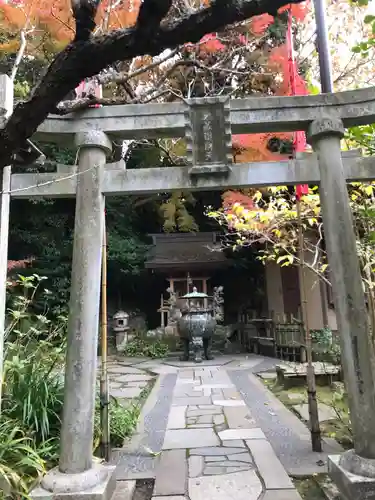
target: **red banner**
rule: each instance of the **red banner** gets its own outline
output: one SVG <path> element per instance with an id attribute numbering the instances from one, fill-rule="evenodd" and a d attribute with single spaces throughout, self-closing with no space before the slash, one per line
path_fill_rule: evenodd
<path id="1" fill-rule="evenodd" d="M 297 78 L 299 77 L 297 64 L 294 57 L 294 51 L 293 38 L 292 25 L 293 17 L 292 12 L 290 9 L 289 12 L 287 34 L 288 60 L 289 72 L 291 95 L 297 95 Z M 299 152 L 304 152 L 306 148 L 306 137 L 304 132 L 299 131 L 294 134 L 293 147 L 294 155 Z M 299 199 L 304 195 L 308 194 L 308 185 L 297 185 L 296 188 L 296 198 Z"/>

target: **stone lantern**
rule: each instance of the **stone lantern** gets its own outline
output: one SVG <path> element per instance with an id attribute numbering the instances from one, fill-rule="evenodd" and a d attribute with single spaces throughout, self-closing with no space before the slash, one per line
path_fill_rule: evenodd
<path id="1" fill-rule="evenodd" d="M 201 352 L 203 346 L 204 356 L 207 360 L 213 359 L 210 350 L 212 338 L 216 325 L 216 320 L 214 317 L 213 298 L 204 293 L 199 293 L 194 286 L 193 292 L 183 296 L 182 299 L 186 301 L 184 305 L 181 309 L 181 317 L 177 320 L 178 332 L 183 344 L 184 352 L 180 361 L 189 361 L 189 354 L 190 342 L 192 343 L 195 356 L 195 362 L 202 362 L 202 357 Z"/>
<path id="2" fill-rule="evenodd" d="M 130 340 L 128 332 L 129 328 L 129 314 L 124 311 L 120 310 L 114 314 L 113 319 L 113 330 L 116 336 L 116 350 L 119 352 L 123 352 L 128 341 Z"/>

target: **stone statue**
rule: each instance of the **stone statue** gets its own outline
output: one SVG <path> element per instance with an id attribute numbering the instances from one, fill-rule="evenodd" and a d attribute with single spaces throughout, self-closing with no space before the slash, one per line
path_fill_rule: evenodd
<path id="1" fill-rule="evenodd" d="M 223 295 L 224 291 L 224 287 L 222 286 L 217 286 L 219 287 L 214 287 L 214 316 L 216 320 L 218 323 L 222 323 L 224 320 L 224 299 Z"/>
<path id="2" fill-rule="evenodd" d="M 174 325 L 181 314 L 180 310 L 177 303 L 177 296 L 175 292 L 169 287 L 166 290 L 169 295 L 168 303 L 169 305 L 169 319 L 168 324 L 170 325 Z"/>

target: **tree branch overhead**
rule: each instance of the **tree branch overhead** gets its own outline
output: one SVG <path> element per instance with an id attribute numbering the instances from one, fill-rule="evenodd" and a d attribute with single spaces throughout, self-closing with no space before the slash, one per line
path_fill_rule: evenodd
<path id="1" fill-rule="evenodd" d="M 141 6 L 137 23 L 132 28 L 115 30 L 103 35 L 92 36 L 95 26 L 94 19 L 101 0 L 72 0 L 73 13 L 76 23 L 76 35 L 74 40 L 62 51 L 55 58 L 28 100 L 17 105 L 12 115 L 0 132 L 0 168 L 11 163 L 13 156 L 35 132 L 39 126 L 72 89 L 76 88 L 83 79 L 97 75 L 103 69 L 117 61 L 123 61 L 147 54 L 153 56 L 157 55 L 167 48 L 172 49 L 187 42 L 196 43 L 206 34 L 217 31 L 228 25 L 267 13 L 273 13 L 285 5 L 302 3 L 303 0 L 215 0 L 210 6 L 176 20 L 162 23 L 172 5 L 172 0 L 144 0 Z M 144 36 L 152 33 L 152 36 Z"/>

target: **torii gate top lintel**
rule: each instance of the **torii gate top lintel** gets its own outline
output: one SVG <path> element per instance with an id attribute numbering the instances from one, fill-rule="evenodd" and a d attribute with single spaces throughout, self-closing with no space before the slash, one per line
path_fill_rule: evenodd
<path id="1" fill-rule="evenodd" d="M 375 86 L 358 90 L 335 93 L 304 96 L 247 98 L 228 100 L 230 126 L 233 134 L 272 132 L 289 132 L 307 129 L 310 123 L 325 116 L 335 117 L 341 119 L 345 127 L 375 123 Z M 185 113 L 190 104 L 210 103 L 210 98 L 188 100 L 179 103 L 118 105 L 87 110 L 64 116 L 50 115 L 39 128 L 33 138 L 44 141 L 65 142 L 73 139 L 76 133 L 99 129 L 114 138 L 130 139 L 164 137 L 181 137 L 185 135 Z M 219 98 L 212 98 L 212 103 L 217 102 Z"/>

